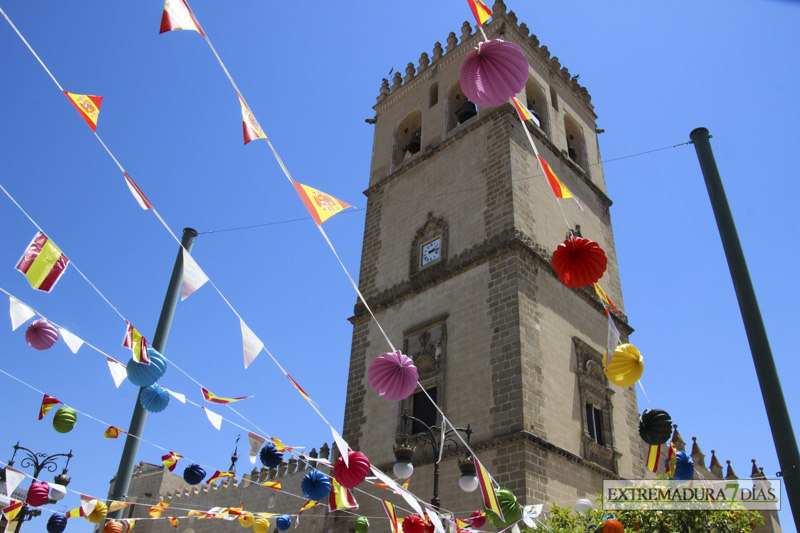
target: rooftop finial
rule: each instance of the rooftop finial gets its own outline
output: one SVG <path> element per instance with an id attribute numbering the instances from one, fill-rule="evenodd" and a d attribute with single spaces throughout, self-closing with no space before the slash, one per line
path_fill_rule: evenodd
<path id="1" fill-rule="evenodd" d="M 461 37 L 461 41 L 462 43 L 466 41 L 472 34 L 472 27 L 468 20 L 467 22 L 466 19 L 462 25 L 461 31 L 462 31 Z"/>
<path id="2" fill-rule="evenodd" d="M 722 478 L 723 474 L 722 467 L 717 458 L 715 454 L 715 450 L 711 450 L 712 455 L 709 466 L 709 470 L 716 476 Z"/>
<path id="3" fill-rule="evenodd" d="M 705 457 L 696 441 L 696 437 L 692 437 L 693 444 L 692 445 L 692 449 L 690 455 L 692 459 L 696 465 L 705 465 Z"/>
<path id="4" fill-rule="evenodd" d="M 507 8 L 503 0 L 496 0 L 493 6 L 492 5 L 492 10 L 493 16 L 502 14 L 506 13 Z"/>
<path id="5" fill-rule="evenodd" d="M 235 474 L 236 470 L 235 469 L 235 463 L 237 462 L 238 458 L 238 443 L 240 439 L 241 435 L 238 435 L 236 440 L 235 442 L 235 446 L 231 459 L 232 462 L 228 472 L 232 474 Z"/>
<path id="6" fill-rule="evenodd" d="M 432 57 L 433 63 L 437 61 L 443 56 L 444 52 L 443 48 L 442 47 L 441 42 L 437 41 L 434 46 L 433 51 L 433 59 Z"/>
<path id="7" fill-rule="evenodd" d="M 685 443 L 681 437 L 677 429 L 677 424 L 673 424 L 674 431 L 671 440 L 675 447 L 677 451 L 685 451 Z"/>
<path id="8" fill-rule="evenodd" d="M 728 460 L 726 461 L 727 465 L 727 469 L 725 479 L 730 480 L 740 479 L 736 476 L 736 475 L 731 466 L 730 462 L 732 461 Z"/>

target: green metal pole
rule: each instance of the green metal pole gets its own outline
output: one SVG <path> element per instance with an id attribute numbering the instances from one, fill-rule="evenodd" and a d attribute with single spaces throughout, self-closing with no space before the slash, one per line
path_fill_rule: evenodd
<path id="1" fill-rule="evenodd" d="M 709 131 L 705 128 L 697 128 L 690 133 L 706 183 L 741 312 L 766 410 L 782 474 L 786 497 L 790 504 L 796 528 L 800 530 L 800 455 L 772 353 L 752 283 L 727 199 L 711 147 Z"/>
<path id="2" fill-rule="evenodd" d="M 172 320 L 181 290 L 183 273 L 183 261 L 182 248 L 191 253 L 194 239 L 197 235 L 196 229 L 185 228 L 182 235 L 181 248 L 178 253 L 154 336 L 150 345 L 163 355 Z M 111 493 L 110 500 L 123 501 L 127 498 L 127 494 L 134 468 L 140 442 L 147 416 L 147 412 L 141 405 L 139 398 L 143 389 L 141 387 L 137 398 L 118 470 Z M 121 519 L 122 509 L 108 515 L 107 519 Z"/>

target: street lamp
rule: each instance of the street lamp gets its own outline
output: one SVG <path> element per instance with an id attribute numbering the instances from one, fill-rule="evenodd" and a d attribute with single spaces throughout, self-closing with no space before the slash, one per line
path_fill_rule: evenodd
<path id="1" fill-rule="evenodd" d="M 439 428 L 432 428 L 423 421 L 410 415 L 405 410 L 402 415 L 403 425 L 403 433 L 401 442 L 395 445 L 393 449 L 396 460 L 393 471 L 398 480 L 410 477 L 413 473 L 414 469 L 412 461 L 416 448 L 413 444 L 421 446 L 428 444 L 432 448 L 434 455 L 434 463 L 433 496 L 431 503 L 437 510 L 440 506 L 440 500 L 438 496 L 439 482 L 439 464 L 445 450 L 455 452 L 459 447 L 454 437 L 458 431 L 466 435 L 467 446 L 472 432 L 469 423 L 467 428 L 455 428 L 451 429 Z M 468 451 L 466 456 L 457 463 L 462 474 L 459 483 L 460 488 L 467 492 L 473 492 L 478 486 L 478 481 L 472 455 Z M 423 429 L 417 435 L 408 436 L 407 427 L 409 420 L 415 422 Z"/>
<path id="2" fill-rule="evenodd" d="M 51 472 L 56 472 L 57 468 L 56 458 L 61 457 L 67 457 L 63 470 L 60 475 L 54 477 L 55 485 L 51 485 L 50 496 L 48 503 L 54 503 L 64 497 L 66 493 L 65 488 L 70 482 L 71 478 L 67 477 L 67 472 L 69 461 L 73 457 L 72 450 L 67 454 L 58 454 L 48 455 L 43 453 L 35 452 L 25 447 L 20 446 L 19 442 L 13 446 L 14 450 L 11 460 L 8 461 L 8 466 L 13 466 L 16 455 L 19 450 L 22 450 L 25 455 L 20 461 L 20 467 L 25 468 L 33 467 L 34 471 L 33 478 L 39 480 L 39 474 L 44 470 Z M 40 509 L 30 510 L 25 502 L 15 519 L 18 524 L 15 533 L 19 533 L 23 522 L 41 514 Z M 7 495 L 11 498 L 11 493 Z"/>

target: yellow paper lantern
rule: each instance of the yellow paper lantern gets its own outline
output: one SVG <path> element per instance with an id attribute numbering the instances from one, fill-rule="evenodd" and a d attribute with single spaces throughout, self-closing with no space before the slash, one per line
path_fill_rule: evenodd
<path id="1" fill-rule="evenodd" d="M 269 520 L 261 518 L 255 520 L 253 526 L 253 533 L 269 533 L 270 524 Z"/>
<path id="2" fill-rule="evenodd" d="M 637 348 L 630 344 L 621 344 L 616 348 L 609 364 L 605 369 L 605 374 L 612 383 L 619 386 L 625 387 L 633 385 L 640 379 L 643 373 L 643 359 Z"/>
<path id="3" fill-rule="evenodd" d="M 104 520 L 107 514 L 108 510 L 106 504 L 97 499 L 94 510 L 90 514 L 86 516 L 86 520 L 92 523 L 98 523 Z"/>
<path id="4" fill-rule="evenodd" d="M 242 527 L 247 528 L 253 527 L 255 520 L 254 516 L 250 513 L 245 513 L 238 518 L 239 523 Z"/>

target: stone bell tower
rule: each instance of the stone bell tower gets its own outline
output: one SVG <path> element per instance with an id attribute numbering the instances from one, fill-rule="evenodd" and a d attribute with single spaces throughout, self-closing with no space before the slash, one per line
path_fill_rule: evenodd
<path id="1" fill-rule="evenodd" d="M 473 428 L 470 445 L 499 484 L 513 492 L 522 503 L 557 502 L 564 506 L 600 491 L 603 479 L 641 478 L 644 474 L 635 389 L 610 386 L 602 371 L 608 322 L 603 306 L 591 288 L 573 290 L 560 283 L 550 263 L 553 251 L 565 239 L 568 227 L 538 164 L 513 107 L 477 108 L 466 102 L 459 83 L 459 64 L 481 39 L 465 21 L 458 36 L 450 32 L 444 47 L 439 43 L 391 80 L 384 80 L 377 98 L 374 137 L 359 287 L 393 344 L 415 360 L 422 384 L 454 425 Z M 526 123 L 540 153 L 584 207 L 563 203 L 570 223 L 579 225 L 582 236 L 598 242 L 608 256 L 608 268 L 600 283 L 620 312 L 613 315 L 624 342 L 631 331 L 624 314 L 617 259 L 591 97 L 501 1 L 496 1 L 491 22 L 483 26 L 488 38 L 513 41 L 529 58 L 529 79 L 518 99 L 527 105 L 540 124 Z M 374 358 L 390 349 L 363 305 L 357 304 L 352 318 L 353 334 L 343 436 L 354 449 L 365 452 L 376 465 L 389 471 L 395 460 L 392 447 L 403 432 L 416 433 L 420 428 L 402 424 L 403 410 L 436 426 L 442 419 L 419 392 L 400 404 L 379 397 L 368 384 L 367 367 Z M 442 508 L 462 514 L 480 508 L 480 491 L 468 494 L 459 490 L 457 460 L 464 457 L 463 449 L 445 452 L 441 465 L 440 492 Z M 410 490 L 424 500 L 431 500 L 434 456 L 429 446 L 417 446 Z M 362 497 L 362 512 L 376 504 Z"/>

